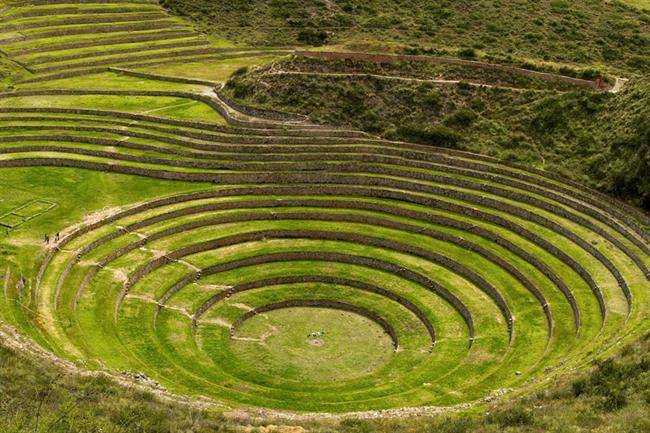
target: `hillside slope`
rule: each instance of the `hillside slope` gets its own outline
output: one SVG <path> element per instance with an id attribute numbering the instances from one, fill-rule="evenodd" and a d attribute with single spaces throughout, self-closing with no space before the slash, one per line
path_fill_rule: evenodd
<path id="1" fill-rule="evenodd" d="M 568 431 L 605 431 L 615 433 L 635 433 L 648 430 L 650 425 L 646 415 L 650 405 L 648 370 L 649 362 L 650 334 L 628 346 L 614 359 L 599 361 L 591 372 L 573 380 L 559 380 L 553 388 L 516 402 L 491 404 L 488 414 L 473 413 L 462 415 L 454 414 L 436 417 L 413 417 L 409 419 L 333 420 L 313 420 L 293 421 L 284 419 L 262 420 L 235 413 L 226 416 L 210 408 L 194 407 L 158 399 L 154 394 L 134 388 L 126 389 L 103 377 L 81 377 L 62 370 L 40 359 L 30 358 L 0 346 L 0 393 L 5 396 L 0 407 L 0 424 L 6 433 L 30 431 L 41 433 L 54 433 L 74 431 L 93 432 L 157 433 L 178 432 L 210 433 L 214 432 L 289 433 L 377 433 L 381 432 L 410 433 L 430 432 L 443 433 L 494 433 L 499 432 L 562 433 Z"/>
<path id="2" fill-rule="evenodd" d="M 650 23 L 650 12 L 619 2 L 580 0 L 535 0 L 441 1 L 411 0 L 402 3 L 391 0 L 335 0 L 304 2 L 297 0 L 247 1 L 197 0 L 161 0 L 162 4 L 174 12 L 190 17 L 208 32 L 243 42 L 269 45 L 302 43 L 307 44 L 337 43 L 356 40 L 377 40 L 395 42 L 418 47 L 430 47 L 440 50 L 470 47 L 494 54 L 510 55 L 559 62 L 590 64 L 606 64 L 639 72 L 649 67 L 650 41 L 648 34 Z"/>
<path id="3" fill-rule="evenodd" d="M 486 87 L 462 82 L 458 84 L 412 79 L 400 79 L 364 73 L 413 73 L 413 67 L 403 62 L 396 71 L 368 62 L 347 63 L 347 68 L 357 72 L 348 75 L 328 72 L 344 70 L 341 62 L 304 61 L 296 57 L 261 68 L 236 74 L 226 85 L 226 93 L 243 103 L 283 111 L 291 111 L 306 114 L 315 121 L 358 128 L 389 138 L 467 150 L 554 171 L 602 190 L 635 200 L 647 209 L 650 205 L 648 140 L 649 134 L 650 86 L 646 79 L 631 80 L 618 94 L 575 89 L 560 92 L 541 82 L 524 82 L 513 78 L 508 83 L 506 76 L 473 72 L 458 76 L 452 74 L 458 71 L 444 71 L 444 78 L 453 78 L 497 87 Z M 533 86 L 529 90 L 510 88 L 519 84 Z"/>
<path id="4" fill-rule="evenodd" d="M 650 83 L 647 79 L 634 83 L 614 98 L 600 112 L 596 123 L 598 134 L 601 138 L 601 142 L 606 150 L 599 155 L 595 156 L 592 163 L 597 177 L 606 190 L 615 194 L 640 197 L 642 206 L 646 209 L 650 209 Z"/>

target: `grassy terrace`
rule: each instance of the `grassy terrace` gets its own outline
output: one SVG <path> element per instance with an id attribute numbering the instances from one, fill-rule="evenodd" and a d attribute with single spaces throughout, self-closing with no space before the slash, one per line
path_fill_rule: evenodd
<path id="1" fill-rule="evenodd" d="M 260 55 L 259 50 L 238 49 L 229 44 L 219 43 L 214 46 L 208 38 L 195 32 L 191 26 L 183 20 L 169 15 L 154 2 L 117 2 L 64 3 L 7 2 L 0 19 L 0 39 L 3 51 L 14 61 L 20 64 L 32 74 L 24 81 L 33 82 L 98 72 L 114 66 L 143 67 L 190 61 L 202 61 Z"/>
<path id="2" fill-rule="evenodd" d="M 446 406 L 474 402 L 509 388 L 517 393 L 541 387 L 557 376 L 586 367 L 594 356 L 607 356 L 648 330 L 650 242 L 646 229 L 648 218 L 633 208 L 546 172 L 523 169 L 486 156 L 423 145 L 379 139 L 364 133 L 314 124 L 267 112 L 253 113 L 226 104 L 212 88 L 242 66 L 252 66 L 275 59 L 281 52 L 220 46 L 198 35 L 180 19 L 169 17 L 152 2 L 11 2 L 0 14 L 0 38 L 9 57 L 34 72 L 0 97 L 0 185 L 6 190 L 0 200 L 0 220 L 4 235 L 0 241 L 0 318 L 61 358 L 91 370 L 138 372 L 177 394 L 209 397 L 229 407 L 249 406 L 292 411 L 343 412 L 418 406 Z M 110 66 L 128 67 L 142 74 L 96 71 Z M 132 16 L 140 27 L 131 31 L 120 27 Z M 31 208 L 33 202 L 54 204 Z"/>
<path id="3" fill-rule="evenodd" d="M 645 233 L 602 197 L 541 174 L 525 172 L 479 156 L 374 139 L 365 135 L 255 119 L 231 118 L 214 97 L 202 102 L 191 98 L 204 92 L 200 86 L 179 86 L 173 97 L 157 93 L 172 84 L 109 73 L 94 90 L 53 92 L 48 82 L 40 92 L 5 94 L 0 100 L 0 163 L 11 176 L 26 176 L 41 165 L 82 168 L 75 176 L 92 176 L 86 169 L 140 175 L 166 192 L 125 200 L 120 189 L 107 194 L 121 205 L 71 229 L 75 218 L 49 222 L 63 234 L 59 243 L 44 245 L 24 228 L 14 234 L 42 257 L 39 265 L 25 268 L 20 259 L 10 265 L 3 312 L 33 337 L 62 357 L 82 361 L 92 368 L 140 371 L 176 392 L 208 395 L 231 404 L 258 405 L 283 409 L 345 411 L 413 405 L 446 405 L 474 400 L 504 387 L 518 387 L 555 369 L 571 369 L 584 364 L 594 352 L 606 351 L 645 328 L 648 246 Z M 346 339 L 352 357 L 341 375 L 336 363 L 312 373 L 320 343 L 309 345 L 315 352 L 301 356 L 302 334 L 278 331 L 313 314 L 330 318 L 329 302 L 353 305 L 379 315 L 394 328 L 398 350 L 392 349 L 380 327 L 352 312 L 336 313 L 342 322 L 325 332 L 346 335 L 358 326 L 368 337 Z M 243 313 L 287 302 L 287 306 L 234 325 Z M 324 303 L 317 311 L 299 305 L 306 300 Z M 116 89 L 139 86 L 144 89 L 127 96 Z M 83 200 L 59 192 L 57 202 Z M 18 283 L 21 274 L 30 276 L 25 287 Z M 347 370 L 354 365 L 369 365 L 367 370 Z"/>

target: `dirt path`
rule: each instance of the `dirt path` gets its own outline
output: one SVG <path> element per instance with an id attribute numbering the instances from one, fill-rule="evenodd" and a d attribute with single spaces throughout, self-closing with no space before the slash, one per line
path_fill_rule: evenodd
<path id="1" fill-rule="evenodd" d="M 614 86 L 608 91 L 611 93 L 618 93 L 622 88 L 629 80 L 629 79 L 618 77 L 616 77 Z"/>
<path id="2" fill-rule="evenodd" d="M 162 304 L 155 299 L 149 296 L 136 294 L 127 294 L 124 298 L 132 299 L 136 299 L 145 302 L 153 304 L 166 309 L 176 311 L 189 318 L 192 319 L 193 315 L 187 310 L 183 308 L 167 304 Z"/>
<path id="3" fill-rule="evenodd" d="M 504 89 L 521 92 L 525 91 L 528 92 L 532 91 L 537 92 L 547 92 L 550 90 L 540 89 L 520 88 L 505 86 L 492 85 L 475 82 L 469 82 L 461 80 L 429 79 L 388 75 L 365 73 L 338 73 L 316 72 L 297 71 L 275 70 L 263 74 L 267 76 L 278 75 L 298 75 L 313 76 L 336 77 L 371 77 L 386 80 L 395 80 L 407 82 L 416 82 L 429 83 L 441 85 L 456 85 L 462 82 L 474 87 L 493 88 Z"/>
<path id="4" fill-rule="evenodd" d="M 231 325 L 231 323 L 226 321 L 226 320 L 219 318 L 215 318 L 213 319 L 205 319 L 198 322 L 198 323 L 203 324 L 209 324 L 221 326 L 230 329 Z"/>

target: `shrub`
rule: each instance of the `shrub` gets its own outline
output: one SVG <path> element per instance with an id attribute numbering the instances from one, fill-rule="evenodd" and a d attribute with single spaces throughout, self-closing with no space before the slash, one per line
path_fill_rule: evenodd
<path id="1" fill-rule="evenodd" d="M 463 58 L 474 58 L 476 57 L 476 53 L 474 49 L 472 48 L 463 48 L 465 49 L 461 49 L 458 53 L 459 56 Z"/>
<path id="2" fill-rule="evenodd" d="M 440 108 L 442 104 L 442 98 L 439 92 L 434 90 L 430 90 L 432 91 L 427 92 L 423 99 L 423 105 L 431 109 L 436 110 Z"/>
<path id="3" fill-rule="evenodd" d="M 644 56 L 633 56 L 627 61 L 627 65 L 633 68 L 644 70 L 650 69 L 650 60 L 648 57 Z"/>
<path id="4" fill-rule="evenodd" d="M 585 69 L 579 73 L 579 77 L 583 79 L 595 79 L 603 76 L 603 74 L 599 71 L 595 69 Z"/>
<path id="5" fill-rule="evenodd" d="M 446 418 L 443 422 L 431 429 L 431 433 L 466 433 L 475 430 L 474 422 L 468 416 L 464 416 L 459 418 Z"/>
<path id="6" fill-rule="evenodd" d="M 370 433 L 374 431 L 373 426 L 369 422 L 365 420 L 349 418 L 350 419 L 345 419 L 341 421 L 340 426 L 345 427 L 345 431 L 351 433 Z"/>
<path id="7" fill-rule="evenodd" d="M 226 88 L 232 91 L 233 97 L 237 99 L 244 99 L 254 93 L 254 90 L 250 86 L 240 82 L 233 80 L 229 80 L 226 85 Z"/>
<path id="8" fill-rule="evenodd" d="M 234 77 L 242 76 L 243 75 L 247 73 L 249 68 L 247 67 L 249 66 L 243 66 L 239 68 L 231 75 Z"/>
<path id="9" fill-rule="evenodd" d="M 317 29 L 308 28 L 300 31 L 297 36 L 297 40 L 301 43 L 308 45 L 316 46 L 320 46 L 325 44 L 328 38 L 327 32 Z"/>
<path id="10" fill-rule="evenodd" d="M 560 100 L 551 97 L 544 100 L 538 105 L 536 114 L 532 119 L 532 126 L 539 131 L 547 131 L 552 130 L 563 124 L 565 122 L 566 118 L 565 108 Z"/>
<path id="11" fill-rule="evenodd" d="M 600 402 L 600 406 L 603 410 L 611 412 L 618 410 L 624 407 L 627 403 L 627 398 L 623 390 L 617 389 L 609 389 L 605 396 L 604 400 Z"/>
<path id="12" fill-rule="evenodd" d="M 444 123 L 449 126 L 455 126 L 466 127 L 471 125 L 478 117 L 476 113 L 469 109 L 465 108 L 460 109 L 455 111 L 446 116 L 444 120 Z"/>
<path id="13" fill-rule="evenodd" d="M 566 0 L 551 0 L 550 4 L 553 10 L 556 12 L 562 11 L 568 8 L 569 4 Z"/>
<path id="14" fill-rule="evenodd" d="M 532 412 L 519 406 L 513 406 L 515 407 L 496 412 L 488 416 L 487 421 L 492 424 L 497 424 L 503 427 L 513 427 L 533 424 L 534 418 Z"/>
<path id="15" fill-rule="evenodd" d="M 511 149 L 526 149 L 532 146 L 529 136 L 524 133 L 518 131 L 514 132 L 507 136 L 506 140 L 500 143 L 504 148 Z"/>
<path id="16" fill-rule="evenodd" d="M 559 74 L 571 77 L 576 77 L 577 74 L 576 71 L 572 68 L 565 66 L 563 66 L 558 69 Z"/>
<path id="17" fill-rule="evenodd" d="M 587 380 L 583 379 L 579 379 L 572 384 L 572 392 L 575 397 L 578 397 L 586 393 L 588 389 L 588 384 Z"/>
<path id="18" fill-rule="evenodd" d="M 445 147 L 456 148 L 462 137 L 455 131 L 444 126 L 437 125 L 423 128 L 416 125 L 399 126 L 396 131 L 398 138 L 419 143 Z"/>

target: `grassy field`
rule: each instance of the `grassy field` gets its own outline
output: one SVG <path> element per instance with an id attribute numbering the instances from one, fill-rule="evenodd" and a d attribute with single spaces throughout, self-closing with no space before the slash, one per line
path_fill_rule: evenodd
<path id="1" fill-rule="evenodd" d="M 361 84 L 318 75 L 296 75 L 296 81 L 281 81 L 277 67 L 290 63 L 285 50 L 243 47 L 199 35 L 191 24 L 148 1 L 66 4 L 10 2 L 0 13 L 0 39 L 6 42 L 8 68 L 24 67 L 21 77 L 5 74 L 9 91 L 0 95 L 0 180 L 6 192 L 0 198 L 0 317 L 5 344 L 21 352 L 47 352 L 65 374 L 42 396 L 41 365 L 35 358 L 24 371 L 15 366 L 24 355 L 2 351 L 8 365 L 0 390 L 13 398 L 0 411 L 11 432 L 31 427 L 33 431 L 206 431 L 210 429 L 253 431 L 275 416 L 288 412 L 341 413 L 386 410 L 393 413 L 428 413 L 463 408 L 473 417 L 401 425 L 403 431 L 425 428 L 458 431 L 556 427 L 517 401 L 524 398 L 552 407 L 544 393 L 556 381 L 564 383 L 648 333 L 649 219 L 641 210 L 561 176 L 554 165 L 520 166 L 485 147 L 437 146 L 475 125 L 486 134 L 517 120 L 516 107 L 544 106 L 555 98 L 581 98 L 585 106 L 607 99 L 605 94 L 500 71 L 483 75 L 481 83 L 465 68 L 425 67 L 373 69 L 370 73 L 397 75 L 393 85 L 363 74 Z M 603 399 L 610 410 L 645 407 L 641 397 L 628 394 L 641 388 L 644 363 L 629 354 L 629 385 L 605 392 L 599 386 L 615 379 L 603 367 L 571 391 L 595 406 Z M 309 420 L 301 427 L 315 431 L 372 431 L 391 428 L 391 421 Z M 616 102 L 631 111 L 623 127 L 632 131 L 646 108 L 628 87 Z M 411 117 L 403 116 L 391 99 L 380 100 L 382 88 L 394 98 L 417 98 Z M 38 409 L 31 419 L 19 405 L 35 393 L 41 407 L 56 407 L 57 418 Z M 540 109 L 537 126 L 553 130 L 557 119 Z M 510 402 L 489 416 L 479 416 L 497 396 Z M 437 74 L 454 82 L 443 87 L 420 81 Z M 439 129 L 410 130 L 437 117 L 444 119 Z M 110 379 L 140 385 L 136 391 L 120 391 Z M 369 99 L 378 107 L 373 118 L 363 106 Z M 80 388 L 58 405 L 53 397 Z M 630 409 L 630 427 L 644 426 Z M 34 385 L 18 393 L 20 377 Z M 348 104 L 332 115 L 343 94 Z M 372 98 L 363 86 L 371 82 L 376 87 Z M 290 112 L 308 113 L 319 125 Z M 31 340 L 15 339 L 9 328 Z M 230 78 L 223 95 L 217 86 Z"/>
<path id="2" fill-rule="evenodd" d="M 252 366 L 262 374 L 283 377 L 303 383 L 344 381 L 369 374 L 389 361 L 393 351 L 392 343 L 383 330 L 369 319 L 348 312 L 314 308 L 295 308 L 284 310 L 277 310 L 248 321 L 238 330 L 232 350 L 241 364 Z M 310 337 L 311 333 L 325 332 L 322 337 Z"/>

